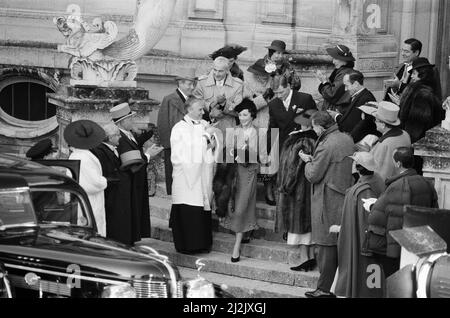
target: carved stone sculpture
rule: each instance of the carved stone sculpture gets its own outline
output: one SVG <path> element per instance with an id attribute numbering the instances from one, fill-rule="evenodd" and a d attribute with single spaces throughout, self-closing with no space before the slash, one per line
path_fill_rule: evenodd
<path id="1" fill-rule="evenodd" d="M 443 128 L 450 131 L 450 96 L 444 101 L 443 106 L 444 110 L 445 108 L 446 114 L 445 118 L 442 122 L 442 128 Z"/>
<path id="2" fill-rule="evenodd" d="M 117 25 L 112 21 L 104 21 L 99 17 L 92 20 L 92 24 L 83 20 L 81 16 L 81 10 L 79 6 L 74 4 L 68 6 L 67 10 L 68 16 L 55 18 L 54 23 L 66 39 L 66 43 L 58 46 L 58 51 L 72 55 L 69 65 L 71 76 L 71 85 L 93 85 L 107 87 L 135 87 L 136 83 L 134 80 L 137 74 L 137 68 L 135 60 L 141 57 L 154 47 L 164 34 L 170 21 L 176 0 L 137 0 L 137 7 L 133 26 L 130 30 L 128 35 L 121 39 L 116 41 L 118 33 Z"/>

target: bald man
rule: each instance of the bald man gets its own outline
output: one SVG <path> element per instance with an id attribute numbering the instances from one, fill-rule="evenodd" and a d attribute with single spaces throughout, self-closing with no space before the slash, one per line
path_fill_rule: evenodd
<path id="1" fill-rule="evenodd" d="M 229 70 L 229 60 L 221 56 L 215 59 L 213 63 L 213 68 L 209 74 L 204 76 L 200 77 L 197 86 L 193 93 L 194 97 L 205 100 L 206 113 L 209 114 L 209 119 L 213 122 L 217 122 L 216 128 L 221 130 L 225 139 L 226 128 L 232 128 L 236 127 L 236 122 L 237 114 L 234 110 L 235 106 L 241 103 L 243 96 L 243 82 L 238 78 L 232 77 Z"/>

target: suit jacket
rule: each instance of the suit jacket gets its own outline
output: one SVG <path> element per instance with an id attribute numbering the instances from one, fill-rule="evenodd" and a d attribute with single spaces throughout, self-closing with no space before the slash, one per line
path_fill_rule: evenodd
<path id="1" fill-rule="evenodd" d="M 170 137 L 171 131 L 174 125 L 182 119 L 187 113 L 187 111 L 184 104 L 186 100 L 178 89 L 171 94 L 164 97 L 162 101 L 158 115 L 157 122 L 157 126 L 160 140 L 160 144 L 166 149 L 170 149 Z"/>
<path id="2" fill-rule="evenodd" d="M 269 131 L 267 135 L 268 137 L 268 150 L 270 151 L 272 143 L 270 129 L 275 128 L 279 128 L 279 149 L 281 153 L 281 150 L 284 142 L 287 138 L 290 132 L 291 132 L 296 128 L 296 124 L 294 121 L 296 114 L 296 109 L 301 108 L 305 110 L 312 109 L 317 109 L 316 104 L 311 95 L 301 92 L 293 91 L 290 105 L 287 111 L 281 99 L 277 98 L 274 99 L 268 104 L 269 108 Z"/>
<path id="3" fill-rule="evenodd" d="M 352 131 L 361 120 L 361 111 L 358 107 L 363 105 L 371 101 L 376 101 L 374 95 L 368 90 L 365 88 L 361 92 L 352 99 L 350 105 L 346 108 L 344 113 L 336 118 L 339 128 L 340 132 L 346 132 L 352 134 Z"/>

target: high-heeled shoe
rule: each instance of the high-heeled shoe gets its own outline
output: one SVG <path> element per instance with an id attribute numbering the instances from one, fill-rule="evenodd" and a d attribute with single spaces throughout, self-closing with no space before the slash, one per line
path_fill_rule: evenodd
<path id="1" fill-rule="evenodd" d="M 272 206 L 276 206 L 276 201 L 274 200 L 270 200 L 266 194 L 265 199 L 265 200 L 267 204 Z"/>
<path id="2" fill-rule="evenodd" d="M 231 262 L 234 263 L 241 261 L 240 260 L 240 253 L 239 251 L 239 256 L 237 258 L 231 257 Z"/>

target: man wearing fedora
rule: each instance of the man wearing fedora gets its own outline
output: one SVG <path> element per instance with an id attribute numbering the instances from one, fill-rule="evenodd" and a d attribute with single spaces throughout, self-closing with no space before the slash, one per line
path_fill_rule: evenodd
<path id="1" fill-rule="evenodd" d="M 226 129 L 236 127 L 236 122 L 237 114 L 233 109 L 243 100 L 243 82 L 238 78 L 231 76 L 229 69 L 229 60 L 222 56 L 218 56 L 213 63 L 213 68 L 209 74 L 204 76 L 200 77 L 193 94 L 197 98 L 205 100 L 206 118 L 217 123 L 215 127 L 220 129 L 224 140 L 226 135 Z"/>
<path id="2" fill-rule="evenodd" d="M 170 140 L 171 130 L 176 123 L 183 119 L 187 112 L 185 105 L 186 100 L 192 95 L 197 79 L 195 75 L 195 69 L 187 69 L 181 72 L 176 76 L 177 88 L 175 92 L 164 97 L 162 101 L 158 115 L 157 126 L 160 139 L 160 143 L 164 150 L 165 177 L 166 183 L 166 191 L 169 196 L 172 192 L 172 175 L 173 167 L 170 159 L 171 155 Z"/>
<path id="3" fill-rule="evenodd" d="M 102 172 L 102 166 L 98 159 L 90 150 L 100 145 L 105 138 L 105 132 L 99 125 L 92 121 L 88 120 L 79 120 L 71 123 L 64 129 L 64 138 L 68 145 L 71 147 L 72 151 L 69 157 L 70 160 L 80 160 L 80 164 L 79 185 L 86 191 L 93 211 L 98 232 L 101 236 L 106 237 L 106 221 L 105 210 L 104 191 L 107 186 L 107 181 Z"/>
<path id="4" fill-rule="evenodd" d="M 125 155 L 130 162 L 135 163 L 138 159 L 143 164 L 133 165 L 126 167 L 131 179 L 131 199 L 132 213 L 131 217 L 132 223 L 132 242 L 140 241 L 143 238 L 150 237 L 150 221 L 149 202 L 148 187 L 147 166 L 150 158 L 153 153 L 144 153 L 143 146 L 146 141 L 152 137 L 153 131 L 147 131 L 136 137 L 132 132 L 135 128 L 135 124 L 132 117 L 136 114 L 131 110 L 128 103 L 122 103 L 111 108 L 110 112 L 113 122 L 118 126 L 121 136 L 117 149 L 120 156 Z M 156 150 L 152 148 L 151 151 Z"/>
<path id="5" fill-rule="evenodd" d="M 364 239 L 364 234 L 367 227 L 367 221 L 368 215 L 363 206 L 366 199 L 373 198 L 377 198 L 384 192 L 385 188 L 384 180 L 376 173 L 376 166 L 374 160 L 373 155 L 368 152 L 358 152 L 350 157 L 354 160 L 359 176 L 358 182 L 346 192 L 342 209 L 342 217 L 340 225 L 335 225 L 330 228 L 330 231 L 339 233 L 338 240 L 338 276 L 335 291 L 336 295 L 351 298 L 378 298 L 383 296 L 382 292 L 382 288 L 369 288 L 366 282 L 372 273 L 367 271 L 369 265 L 378 263 L 370 254 L 362 255 L 362 246 Z"/>
<path id="6" fill-rule="evenodd" d="M 378 103 L 377 111 L 373 115 L 375 118 L 375 122 L 377 129 L 382 135 L 374 145 L 371 151 L 374 157 L 375 163 L 377 167 L 377 171 L 381 177 L 385 180 L 393 175 L 395 168 L 392 158 L 395 149 L 399 147 L 411 147 L 411 142 L 409 134 L 403 130 L 399 128 L 401 122 L 398 117 L 399 107 L 391 102 L 382 101 Z"/>
<path id="7" fill-rule="evenodd" d="M 345 75 L 353 72 L 355 59 L 352 54 L 352 53 L 348 47 L 344 45 L 339 44 L 334 47 L 326 49 L 328 54 L 334 59 L 332 61 L 335 67 L 329 78 L 320 70 L 317 71 L 316 76 L 320 83 L 318 90 L 324 100 L 321 110 L 342 110 L 342 107 L 347 107 L 350 102 L 350 95 L 345 93 L 345 88 L 343 81 Z"/>

